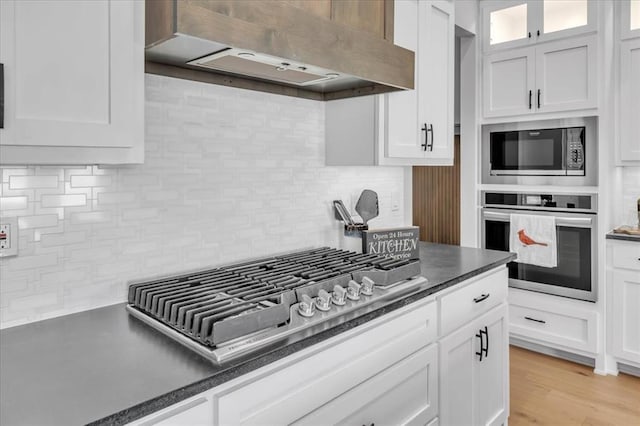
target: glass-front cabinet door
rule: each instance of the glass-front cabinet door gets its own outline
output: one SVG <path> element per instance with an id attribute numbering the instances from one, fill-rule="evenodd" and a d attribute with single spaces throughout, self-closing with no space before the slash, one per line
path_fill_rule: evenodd
<path id="1" fill-rule="evenodd" d="M 484 50 L 489 50 L 516 47 L 549 40 L 596 31 L 597 1 L 588 0 L 490 0 L 482 3 L 482 22 L 484 34 Z"/>
<path id="2" fill-rule="evenodd" d="M 619 0 L 617 5 L 620 9 L 620 33 L 621 39 L 640 37 L 640 0 Z"/>

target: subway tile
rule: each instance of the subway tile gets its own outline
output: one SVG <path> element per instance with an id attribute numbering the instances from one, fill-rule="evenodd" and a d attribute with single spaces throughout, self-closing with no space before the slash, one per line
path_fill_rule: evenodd
<path id="1" fill-rule="evenodd" d="M 94 175 L 90 176 L 76 175 L 70 177 L 70 183 L 72 188 L 83 187 L 94 187 L 98 186 L 101 187 L 110 186 L 112 181 L 111 176 L 107 175 L 98 176 Z"/>
<path id="2" fill-rule="evenodd" d="M 0 197 L 0 211 L 11 210 L 22 210 L 27 208 L 28 202 L 28 198 L 25 196 L 18 196 L 14 197 Z"/>
<path id="3" fill-rule="evenodd" d="M 33 228 L 44 227 L 57 226 L 58 222 L 58 215 L 54 214 L 45 214 L 41 215 L 18 217 L 18 223 L 19 229 L 29 229 Z"/>
<path id="4" fill-rule="evenodd" d="M 92 212 L 71 213 L 71 223 L 75 224 L 96 223 L 107 222 L 111 221 L 112 217 L 110 212 L 104 211 L 96 211 Z"/>
<path id="5" fill-rule="evenodd" d="M 21 297 L 15 298 L 10 301 L 9 308 L 15 311 L 29 310 L 38 308 L 46 306 L 57 305 L 59 301 L 57 291 L 49 291 L 49 292 L 37 294 L 30 296 Z"/>
<path id="6" fill-rule="evenodd" d="M 66 287 L 69 283 L 78 282 L 82 282 L 86 283 L 88 275 L 87 270 L 83 269 L 73 269 L 67 270 L 45 273 L 41 274 L 40 285 L 51 287 L 57 287 L 61 285 L 65 285 Z"/>
<path id="7" fill-rule="evenodd" d="M 154 208 L 141 208 L 139 209 L 130 209 L 123 211 L 122 218 L 126 221 L 131 221 L 149 219 L 156 218 L 158 215 L 158 209 Z"/>
<path id="8" fill-rule="evenodd" d="M 102 192 L 97 195 L 98 204 L 103 205 L 124 204 L 134 202 L 136 201 L 136 192 Z"/>
<path id="9" fill-rule="evenodd" d="M 13 175 L 9 177 L 9 188 L 13 189 L 57 188 L 59 180 L 57 176 L 17 176 Z"/>
<path id="10" fill-rule="evenodd" d="M 43 267 L 57 265 L 58 263 L 58 253 L 48 253 L 46 254 L 41 254 L 37 255 L 25 256 L 19 254 L 17 257 L 13 258 L 8 266 L 9 269 L 16 271 L 28 269 L 36 270 Z"/>
<path id="11" fill-rule="evenodd" d="M 50 234 L 42 235 L 41 239 L 41 243 L 42 247 L 63 246 L 71 246 L 76 244 L 83 243 L 87 241 L 87 235 L 86 231 L 67 231 L 69 232 Z"/>
<path id="12" fill-rule="evenodd" d="M 41 203 L 42 207 L 62 207 L 79 206 L 83 206 L 87 204 L 87 199 L 86 195 L 82 194 L 70 194 L 66 195 L 42 195 L 41 199 Z"/>

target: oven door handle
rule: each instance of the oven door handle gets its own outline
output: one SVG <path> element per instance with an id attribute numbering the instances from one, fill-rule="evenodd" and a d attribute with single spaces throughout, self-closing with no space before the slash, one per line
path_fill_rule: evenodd
<path id="1" fill-rule="evenodd" d="M 557 227 L 558 226 L 591 226 L 593 223 L 593 218 L 587 217 L 555 217 Z M 510 214 L 506 213 L 485 211 L 483 213 L 483 218 L 486 220 L 497 220 L 507 222 L 510 220 Z"/>

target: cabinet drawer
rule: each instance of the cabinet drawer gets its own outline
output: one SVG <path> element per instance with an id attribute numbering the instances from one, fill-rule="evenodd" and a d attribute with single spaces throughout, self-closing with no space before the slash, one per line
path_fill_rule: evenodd
<path id="1" fill-rule="evenodd" d="M 506 300 L 508 288 L 508 275 L 506 266 L 496 271 L 492 271 L 488 274 L 484 275 L 467 285 L 443 296 L 439 299 L 441 320 L 441 335 L 445 335 L 476 318 Z"/>
<path id="2" fill-rule="evenodd" d="M 360 334 L 354 334 L 336 343 L 323 342 L 326 348 L 292 364 L 286 365 L 270 374 L 240 388 L 230 389 L 229 393 L 220 395 L 217 404 L 218 424 L 287 424 L 302 418 L 342 394 L 366 381 L 380 372 L 435 341 L 437 334 L 437 304 L 433 301 L 426 303 L 419 302 L 398 313 L 391 313 L 359 327 L 363 330 Z"/>
<path id="3" fill-rule="evenodd" d="M 204 394 L 201 394 L 189 400 L 176 404 L 142 419 L 131 424 L 131 426 L 179 426 L 183 425 L 202 426 L 213 425 L 214 410 L 211 399 Z"/>
<path id="4" fill-rule="evenodd" d="M 361 385 L 344 394 L 295 423 L 297 425 L 316 425 L 321 424 L 344 425 L 374 424 L 393 425 L 409 424 L 424 425 L 437 415 L 438 399 L 438 371 L 437 360 L 438 352 L 436 344 L 421 350 L 373 377 Z"/>
<path id="5" fill-rule="evenodd" d="M 509 310 L 509 325 L 511 334 L 520 337 L 535 339 L 558 346 L 575 349 L 591 353 L 595 353 L 597 349 L 597 314 L 593 312 L 582 312 L 562 310 L 549 311 L 510 303 Z"/>
<path id="6" fill-rule="evenodd" d="M 625 242 L 615 242 L 613 244 L 612 263 L 615 268 L 622 268 L 636 270 L 640 270 L 640 244 L 633 242 L 623 243 Z"/>

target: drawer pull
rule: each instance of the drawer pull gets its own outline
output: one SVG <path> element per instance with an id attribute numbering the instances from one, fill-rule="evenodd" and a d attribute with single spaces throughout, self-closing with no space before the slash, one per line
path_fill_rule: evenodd
<path id="1" fill-rule="evenodd" d="M 541 323 L 544 324 L 546 324 L 546 321 L 533 318 L 526 316 L 523 318 L 530 321 Z"/>
<path id="2" fill-rule="evenodd" d="M 490 294 L 488 293 L 486 294 L 482 294 L 482 295 L 478 297 L 473 299 L 475 303 L 478 303 L 483 301 L 489 298 Z"/>

